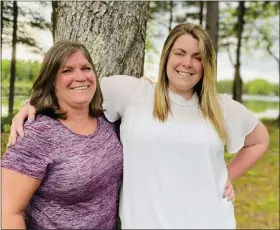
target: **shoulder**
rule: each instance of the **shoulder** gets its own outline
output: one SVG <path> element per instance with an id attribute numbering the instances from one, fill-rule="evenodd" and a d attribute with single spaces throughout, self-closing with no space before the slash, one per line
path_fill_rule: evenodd
<path id="1" fill-rule="evenodd" d="M 217 94 L 217 98 L 219 103 L 220 103 L 221 106 L 226 106 L 229 100 L 231 99 L 229 95 L 227 94 Z"/>
<path id="2" fill-rule="evenodd" d="M 242 107 L 244 106 L 240 103 L 236 101 L 230 96 L 227 94 L 219 94 L 218 93 L 217 98 L 222 110 L 228 110 L 232 108 L 238 107 Z"/>
<path id="3" fill-rule="evenodd" d="M 51 130 L 52 129 L 56 126 L 57 121 L 45 115 L 38 115 L 32 123 L 25 122 L 24 127 L 24 129 L 25 133 L 30 134 L 36 136 L 40 136 L 49 135 L 52 133 Z"/>
<path id="4" fill-rule="evenodd" d="M 113 126 L 113 122 L 111 122 L 104 116 L 100 116 L 98 117 L 97 117 L 99 124 L 101 127 L 109 127 Z"/>
<path id="5" fill-rule="evenodd" d="M 151 89 L 155 87 L 155 83 L 144 78 L 145 77 L 137 78 L 135 76 L 123 75 L 114 75 L 112 76 L 106 77 L 101 80 L 101 85 L 106 88 L 108 87 L 118 88 L 118 87 L 122 88 L 126 88 L 128 90 L 130 89 L 132 93 L 142 92 L 146 90 Z"/>

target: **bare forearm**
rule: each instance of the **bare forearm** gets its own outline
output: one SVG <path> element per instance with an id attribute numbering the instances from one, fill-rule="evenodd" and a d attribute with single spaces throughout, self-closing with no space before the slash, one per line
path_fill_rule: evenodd
<path id="1" fill-rule="evenodd" d="M 258 144 L 260 145 L 255 145 L 248 147 L 243 148 L 238 152 L 237 152 L 235 156 L 229 163 L 227 167 L 228 169 L 228 173 L 230 180 L 233 180 L 238 178 L 248 171 L 248 169 L 252 167 L 261 156 L 262 156 L 266 149 L 266 146 L 262 145 Z"/>
<path id="2" fill-rule="evenodd" d="M 2 219 L 2 229 L 26 229 L 24 218 L 22 214 L 18 214 L 12 215 L 14 214 L 8 215 L 3 214 Z"/>

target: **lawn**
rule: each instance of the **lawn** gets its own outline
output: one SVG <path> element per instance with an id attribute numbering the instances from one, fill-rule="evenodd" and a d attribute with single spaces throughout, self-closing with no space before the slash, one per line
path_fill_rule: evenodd
<path id="1" fill-rule="evenodd" d="M 235 211 L 238 229 L 279 229 L 279 124 L 274 121 L 268 120 L 263 120 L 270 134 L 270 144 L 268 150 L 255 166 L 239 179 L 234 182 L 236 196 L 235 207 Z M 5 146 L 8 138 L 8 133 L 2 133 L 1 152 L 3 154 L 5 150 Z M 232 155 L 226 155 L 226 159 L 229 160 Z"/>
<path id="2" fill-rule="evenodd" d="M 268 150 L 252 169 L 249 170 L 246 175 L 233 182 L 236 194 L 235 209 L 235 213 L 237 221 L 237 225 L 238 229 L 279 229 L 279 125 L 277 122 L 267 120 L 263 121 L 267 128 L 270 135 L 270 144 Z M 228 161 L 229 156 L 226 156 Z"/>

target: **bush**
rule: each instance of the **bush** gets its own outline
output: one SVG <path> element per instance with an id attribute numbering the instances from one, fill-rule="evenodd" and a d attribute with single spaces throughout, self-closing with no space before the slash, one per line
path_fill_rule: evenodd
<path id="1" fill-rule="evenodd" d="M 13 118 L 18 111 L 17 109 L 16 111 L 14 111 L 12 115 L 4 117 L 1 117 L 1 132 L 9 132 L 10 130 L 10 126 Z"/>
<path id="2" fill-rule="evenodd" d="M 29 96 L 31 91 L 32 85 L 32 83 L 28 82 L 16 82 L 15 85 L 15 90 L 14 95 L 17 96 Z M 2 97 L 8 97 L 9 95 L 9 83 L 7 82 L 3 82 L 2 85 Z"/>

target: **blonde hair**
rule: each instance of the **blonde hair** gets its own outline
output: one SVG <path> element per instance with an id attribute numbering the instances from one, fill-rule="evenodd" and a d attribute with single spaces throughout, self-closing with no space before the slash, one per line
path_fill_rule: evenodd
<path id="1" fill-rule="evenodd" d="M 194 87 L 194 91 L 198 94 L 200 108 L 205 119 L 210 121 L 213 125 L 224 144 L 227 140 L 227 135 L 224 120 L 217 96 L 216 83 L 216 54 L 210 38 L 207 33 L 202 27 L 203 26 L 189 23 L 178 25 L 170 32 L 164 44 L 164 45 L 160 60 L 159 73 L 158 77 L 159 77 L 155 92 L 155 98 L 153 112 L 153 117 L 163 122 L 165 121 L 171 111 L 170 102 L 168 94 L 168 79 L 166 71 L 166 67 L 169 55 L 174 43 L 180 36 L 188 34 L 198 40 L 201 54 L 202 65 L 204 70 L 203 76 L 198 83 Z"/>
<path id="2" fill-rule="evenodd" d="M 89 114 L 94 117 L 103 116 L 104 111 L 102 107 L 103 99 L 99 82 L 95 68 L 91 57 L 89 53 L 85 47 L 81 44 L 77 42 L 65 41 L 60 41 L 53 45 L 48 51 L 45 56 L 38 76 L 36 80 L 33 85 L 30 100 L 30 104 L 34 106 L 36 110 L 36 113 L 41 113 L 57 119 L 60 118 L 65 120 L 67 112 L 62 110 L 59 105 L 58 100 L 55 93 L 55 84 L 59 68 L 63 65 L 66 59 L 78 51 L 82 52 L 91 65 L 96 77 L 96 90 L 94 95 L 89 105 Z"/>

